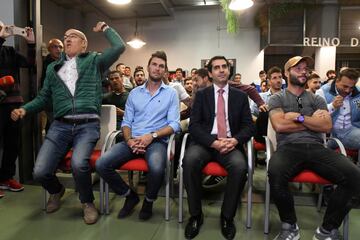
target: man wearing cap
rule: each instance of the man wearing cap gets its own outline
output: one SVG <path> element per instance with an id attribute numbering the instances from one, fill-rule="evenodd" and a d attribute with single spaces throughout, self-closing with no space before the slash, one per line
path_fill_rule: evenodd
<path id="1" fill-rule="evenodd" d="M 309 72 L 308 68 L 313 64 L 313 58 L 297 56 L 287 60 L 284 68 L 285 74 L 288 79 L 288 88 L 284 91 L 273 95 L 269 101 L 269 116 L 273 127 L 276 132 L 277 148 L 270 160 L 268 171 L 271 193 L 278 210 L 282 224 L 280 233 L 276 236 L 275 240 L 289 240 L 300 239 L 293 199 L 288 187 L 288 183 L 292 178 L 305 169 L 313 171 L 338 186 L 330 200 L 322 223 L 316 230 L 312 240 L 336 240 L 341 239 L 338 229 L 344 218 L 351 208 L 357 202 L 360 191 L 360 170 L 353 165 L 346 157 L 330 149 L 325 148 L 323 144 L 323 133 L 329 133 L 332 127 L 331 117 L 324 99 L 305 90 L 305 86 Z"/>
<path id="2" fill-rule="evenodd" d="M 50 195 L 46 208 L 47 213 L 55 212 L 60 206 L 60 200 L 66 190 L 55 175 L 57 166 L 71 148 L 73 152 L 71 162 L 72 170 L 81 203 L 83 204 L 84 220 L 86 224 L 92 224 L 97 221 L 98 213 L 93 203 L 94 199 L 92 190 L 91 171 L 89 160 L 94 147 L 100 136 L 100 126 L 99 122 L 102 96 L 101 87 L 101 73 L 113 64 L 124 50 L 124 44 L 118 33 L 103 22 L 98 22 L 93 29 L 94 32 L 103 32 L 111 46 L 101 54 L 94 52 L 86 52 L 88 42 L 85 34 L 78 30 L 74 29 L 67 30 L 64 35 L 65 53 L 61 55 L 60 59 L 50 64 L 47 69 L 43 88 L 35 99 L 20 108 L 13 111 L 11 116 L 14 121 L 24 117 L 28 113 L 33 113 L 41 111 L 51 98 L 55 121 L 52 123 L 37 157 L 34 169 L 34 179 L 40 182 Z"/>

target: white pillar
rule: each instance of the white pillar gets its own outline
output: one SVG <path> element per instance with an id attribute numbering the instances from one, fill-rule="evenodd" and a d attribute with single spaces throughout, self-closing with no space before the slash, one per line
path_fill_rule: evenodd
<path id="1" fill-rule="evenodd" d="M 336 47 L 321 47 L 316 49 L 315 54 L 315 70 L 319 75 L 321 77 L 322 81 L 326 80 L 326 72 L 331 69 L 336 70 L 335 68 L 336 56 Z"/>

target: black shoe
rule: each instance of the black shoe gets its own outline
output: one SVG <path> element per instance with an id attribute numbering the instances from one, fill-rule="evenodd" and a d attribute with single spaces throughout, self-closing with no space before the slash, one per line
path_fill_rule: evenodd
<path id="1" fill-rule="evenodd" d="M 203 223 L 203 214 L 201 213 L 200 215 L 196 216 L 191 216 L 186 226 L 185 231 L 185 238 L 188 239 L 192 239 L 197 236 L 200 230 L 200 228 Z"/>
<path id="2" fill-rule="evenodd" d="M 214 188 L 220 185 L 225 183 L 226 177 L 222 176 L 214 176 L 210 175 L 206 177 L 205 177 L 203 181 L 202 186 L 205 188 Z"/>
<path id="3" fill-rule="evenodd" d="M 234 238 L 236 233 L 236 228 L 234 224 L 233 219 L 226 219 L 226 218 L 222 216 L 221 219 L 220 224 L 221 222 L 221 229 L 222 235 L 226 238 L 224 239 L 230 240 Z"/>
<path id="4" fill-rule="evenodd" d="M 143 202 L 143 204 L 140 212 L 139 213 L 139 219 L 145 221 L 151 218 L 152 216 L 152 214 L 153 202 L 150 202 L 146 200 L 146 197 Z"/>
<path id="5" fill-rule="evenodd" d="M 131 189 L 130 193 L 126 198 L 123 208 L 119 211 L 118 218 L 124 218 L 131 214 L 136 205 L 138 204 L 140 200 L 137 194 L 132 190 Z"/>

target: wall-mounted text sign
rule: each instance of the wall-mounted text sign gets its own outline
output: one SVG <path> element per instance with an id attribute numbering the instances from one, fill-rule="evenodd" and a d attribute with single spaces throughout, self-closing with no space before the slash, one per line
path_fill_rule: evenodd
<path id="1" fill-rule="evenodd" d="M 304 46 L 317 47 L 329 47 L 327 46 L 335 47 L 339 46 L 341 43 L 340 39 L 335 37 L 336 38 L 330 38 L 312 37 L 305 37 L 303 40 L 303 44 Z M 351 38 L 350 41 L 350 47 L 360 47 L 360 39 L 358 38 Z"/>

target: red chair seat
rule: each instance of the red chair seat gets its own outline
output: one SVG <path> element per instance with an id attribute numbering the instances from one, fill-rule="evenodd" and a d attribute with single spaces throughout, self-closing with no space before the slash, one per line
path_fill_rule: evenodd
<path id="1" fill-rule="evenodd" d="M 141 158 L 136 158 L 138 159 L 133 159 L 129 161 L 120 167 L 120 170 L 137 171 L 141 171 L 148 172 L 148 167 L 146 162 L 145 159 Z"/>
<path id="2" fill-rule="evenodd" d="M 332 184 L 329 181 L 321 177 L 315 173 L 311 171 L 307 170 L 305 170 L 299 174 L 290 181 L 293 182 L 298 182 L 320 184 Z"/>
<path id="3" fill-rule="evenodd" d="M 353 157 L 353 158 L 357 156 L 358 154 L 358 150 L 356 149 L 351 149 L 345 148 L 345 149 L 347 156 Z M 338 148 L 337 147 L 336 152 L 340 153 L 340 149 Z"/>
<path id="4" fill-rule="evenodd" d="M 253 143 L 254 149 L 257 151 L 265 151 L 266 149 L 266 145 L 263 143 L 257 142 L 254 138 Z"/>
<path id="5" fill-rule="evenodd" d="M 66 155 L 62 161 L 61 161 L 59 165 L 59 169 L 64 170 L 62 171 L 70 172 L 71 170 L 71 159 L 73 152 L 71 149 Z M 91 153 L 90 161 L 90 165 L 92 169 L 95 169 L 95 164 L 97 160 L 100 156 L 101 154 L 101 150 L 94 150 L 92 154 Z"/>
<path id="6" fill-rule="evenodd" d="M 219 163 L 215 162 L 210 162 L 202 169 L 202 173 L 206 175 L 223 176 L 227 176 L 228 174 L 227 172 Z"/>

